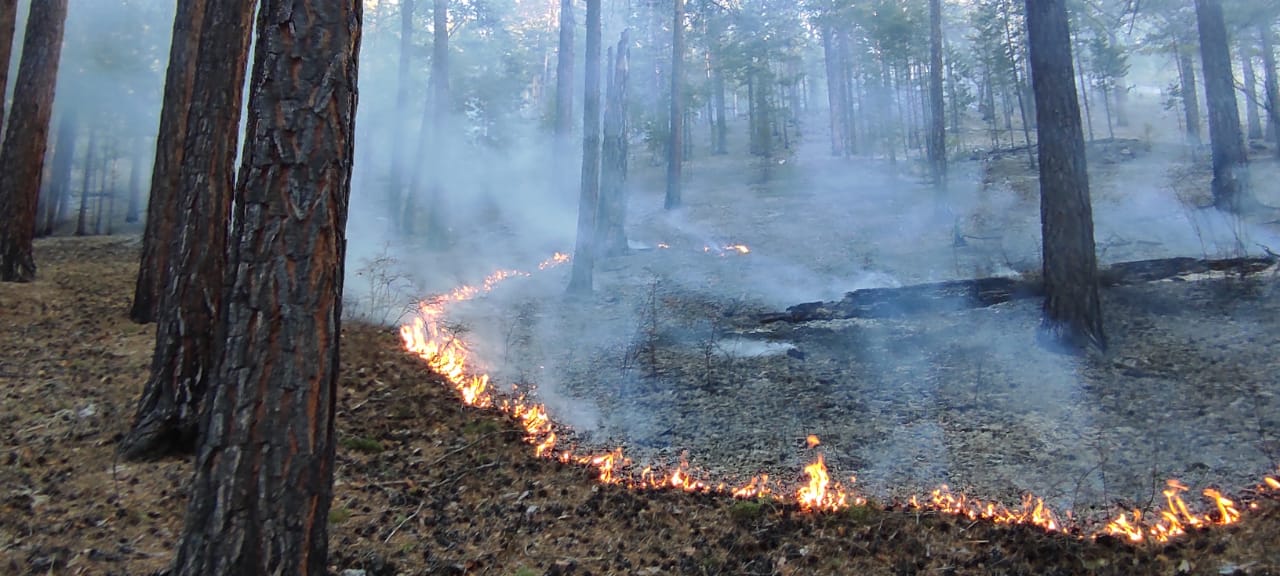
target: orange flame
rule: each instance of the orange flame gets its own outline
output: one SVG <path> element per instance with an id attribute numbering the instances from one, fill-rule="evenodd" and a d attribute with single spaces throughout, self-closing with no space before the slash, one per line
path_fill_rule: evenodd
<path id="1" fill-rule="evenodd" d="M 1237 522 L 1241 515 L 1232 500 L 1226 498 L 1217 490 L 1210 488 L 1206 489 L 1201 493 L 1215 504 L 1218 512 L 1216 517 L 1206 513 L 1197 515 L 1190 510 L 1180 495 L 1189 489 L 1186 485 L 1171 478 L 1166 484 L 1167 488 L 1162 492 L 1166 499 L 1165 509 L 1161 510 L 1156 521 L 1148 525 L 1142 524 L 1142 514 L 1140 510 L 1133 510 L 1133 522 L 1129 521 L 1127 513 L 1122 513 L 1108 524 L 1105 529 L 1108 534 L 1124 537 L 1133 542 L 1140 542 L 1147 538 L 1159 543 L 1166 542 L 1172 538 L 1186 533 L 1189 528 L 1217 525 L 1227 525 Z"/>

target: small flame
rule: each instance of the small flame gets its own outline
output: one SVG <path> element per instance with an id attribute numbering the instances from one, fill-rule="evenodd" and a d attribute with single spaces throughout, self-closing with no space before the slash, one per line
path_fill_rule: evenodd
<path id="1" fill-rule="evenodd" d="M 1132 512 L 1133 520 L 1129 520 L 1126 513 L 1121 514 L 1104 528 L 1108 534 L 1125 537 L 1132 542 L 1140 542 L 1147 538 L 1159 543 L 1166 542 L 1172 538 L 1186 533 L 1188 529 L 1214 525 L 1226 525 L 1238 522 L 1241 514 L 1232 500 L 1226 498 L 1217 490 L 1208 487 L 1201 493 L 1215 504 L 1218 512 L 1216 517 L 1209 514 L 1196 514 L 1191 511 L 1180 495 L 1189 489 L 1186 485 L 1173 478 L 1166 482 L 1166 489 L 1162 492 L 1166 499 L 1165 508 L 1159 512 L 1158 520 L 1144 528 L 1141 511 L 1136 509 Z"/>
<path id="2" fill-rule="evenodd" d="M 809 435 L 806 440 L 808 448 L 812 448 L 817 447 L 820 443 L 819 437 L 815 435 Z"/>

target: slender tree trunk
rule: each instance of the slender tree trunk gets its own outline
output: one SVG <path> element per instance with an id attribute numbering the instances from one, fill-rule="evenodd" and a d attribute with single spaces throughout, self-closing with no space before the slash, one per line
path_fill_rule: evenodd
<path id="1" fill-rule="evenodd" d="M 945 132 L 946 116 L 943 89 L 942 11 L 940 0 L 930 0 L 930 34 L 931 38 L 929 72 L 929 118 L 930 126 L 928 150 L 934 185 L 938 192 L 945 193 L 947 186 L 946 136 Z"/>
<path id="2" fill-rule="evenodd" d="M 1077 350 L 1087 347 L 1106 348 L 1098 289 L 1097 267 L 1084 141 L 1075 89 L 1068 20 L 1064 0 L 1026 0 L 1026 19 L 1037 114 L 1045 297 L 1041 334 L 1053 343 Z"/>
<path id="3" fill-rule="evenodd" d="M 389 221 L 397 223 L 396 227 L 402 235 L 408 235 L 414 214 L 412 207 L 414 203 L 410 197 L 416 192 L 411 190 L 407 192 L 404 185 L 406 168 L 407 151 L 410 147 L 407 141 L 406 130 L 407 122 L 398 121 L 408 115 L 411 57 L 413 49 L 413 18 L 416 0 L 400 0 L 400 34 L 399 57 L 397 71 L 397 88 L 395 104 L 395 115 L 390 132 L 391 142 L 390 153 L 390 169 L 386 199 Z"/>
<path id="4" fill-rule="evenodd" d="M 606 87 L 606 101 L 604 115 L 599 217 L 596 228 L 596 239 L 600 244 L 599 253 L 606 256 L 617 256 L 627 253 L 628 244 L 625 228 L 627 209 L 626 183 L 628 170 L 628 142 L 627 109 L 630 52 L 629 47 L 629 31 L 623 30 L 615 52 L 610 52 L 610 70 Z"/>
<path id="5" fill-rule="evenodd" d="M 672 51 L 670 87 L 670 128 L 667 155 L 666 190 L 664 208 L 669 210 L 679 207 L 682 203 L 682 175 L 684 118 L 683 75 L 684 45 L 684 0 L 674 0 L 672 31 Z"/>
<path id="6" fill-rule="evenodd" d="M 4 114 L 3 98 L 6 93 L 14 38 L 16 27 L 16 16 L 18 0 L 0 0 L 0 126 L 3 126 Z"/>
<path id="7" fill-rule="evenodd" d="M 92 178 L 96 164 L 97 140 L 98 131 L 95 126 L 89 128 L 89 138 L 85 155 L 81 184 L 81 190 L 75 234 L 77 236 L 85 236 L 88 232 L 87 224 L 88 208 Z"/>
<path id="8" fill-rule="evenodd" d="M 431 146 L 428 163 L 431 169 L 428 175 L 427 205 L 427 244 L 434 249 L 444 249 L 448 243 L 445 210 L 444 174 L 448 165 L 447 156 L 452 153 L 450 117 L 451 95 L 449 72 L 448 0 L 433 0 L 433 33 L 431 83 L 433 95 L 429 106 L 432 111 Z"/>
<path id="9" fill-rule="evenodd" d="M 857 153 L 857 148 L 859 140 L 856 128 L 864 123 L 855 122 L 855 109 L 861 110 L 862 105 L 862 89 L 854 68 L 849 48 L 850 38 L 848 30 L 837 34 L 837 50 L 840 67 L 838 74 L 843 80 L 840 90 L 842 131 L 844 141 L 843 146 L 846 157 L 850 157 Z"/>
<path id="10" fill-rule="evenodd" d="M 1280 82 L 1277 78 L 1277 69 L 1274 40 L 1269 21 L 1259 24 L 1260 45 L 1262 52 L 1265 106 L 1268 113 L 1267 132 L 1267 139 L 1278 144 L 1274 149 L 1278 158 L 1280 158 Z"/>
<path id="11" fill-rule="evenodd" d="M 1213 176 L 1212 187 L 1215 206 L 1226 211 L 1237 212 L 1248 208 L 1247 161 L 1238 110 L 1226 29 L 1219 0 L 1195 0 L 1206 95 L 1209 109 L 1209 123 L 1212 152 Z"/>
<path id="12" fill-rule="evenodd" d="M 1115 137 L 1111 101 L 1112 92 L 1104 86 L 1101 90 L 1102 101 L 1104 106 L 1104 114 L 1107 126 L 1109 139 L 1115 140 Z"/>
<path id="13" fill-rule="evenodd" d="M 33 254 L 36 214 L 53 101 L 67 8 L 67 0 L 44 0 L 32 4 L 27 23 L 13 102 L 0 156 L 0 282 L 29 282 L 35 280 L 36 270 Z"/>
<path id="14" fill-rule="evenodd" d="M 572 143 L 574 99 L 574 29 L 573 4 L 572 0 L 560 0 L 559 40 L 556 69 L 556 99 L 554 133 L 553 184 L 557 196 L 563 194 L 568 198 L 568 191 L 572 189 Z"/>
<path id="15" fill-rule="evenodd" d="M 103 194 L 106 203 L 105 212 L 106 214 L 103 233 L 108 236 L 113 233 L 113 221 L 116 196 L 117 196 L 116 177 L 116 171 L 114 162 L 118 149 L 116 145 L 116 141 L 113 141 L 110 147 L 104 163 L 104 177 Z"/>
<path id="16" fill-rule="evenodd" d="M 717 155 L 724 155 L 728 153 L 727 144 L 728 128 L 727 130 L 726 83 L 723 68 L 718 61 L 713 71 L 712 82 L 713 98 L 715 113 L 715 146 L 713 152 Z"/>
<path id="17" fill-rule="evenodd" d="M 362 0 L 263 0 L 254 68 L 243 176 L 238 184 L 231 259 L 236 263 L 220 324 L 225 340 L 203 427 L 204 435 L 195 461 L 190 500 L 172 574 L 176 576 L 217 576 L 279 574 L 322 576 L 327 573 L 327 524 L 332 497 L 335 450 L 335 410 L 339 368 L 345 230 L 350 192 Z"/>
<path id="18" fill-rule="evenodd" d="M 1193 56 L 1190 48 L 1179 46 L 1178 51 L 1178 59 L 1181 82 L 1180 92 L 1183 105 L 1187 140 L 1193 150 L 1198 149 L 1202 143 L 1199 111 L 1200 107 Z"/>
<path id="19" fill-rule="evenodd" d="M 208 0 L 196 62 L 197 72 L 184 144 L 186 151 L 174 200 L 177 209 L 176 236 L 169 250 L 170 268 L 156 317 L 157 333 L 151 368 L 131 429 L 120 442 L 120 453 L 127 458 L 139 458 L 193 450 L 199 429 L 200 409 L 211 386 L 221 339 L 215 333 L 224 294 L 224 278 L 227 270 L 226 247 L 235 172 L 245 72 L 252 29 L 255 0 Z"/>
<path id="20" fill-rule="evenodd" d="M 106 202 L 107 184 L 107 174 L 110 162 L 110 145 L 108 141 L 104 141 L 101 145 L 101 157 L 99 167 L 97 171 L 97 189 L 93 230 L 94 235 L 102 234 L 103 228 L 103 213 Z"/>
<path id="21" fill-rule="evenodd" d="M 70 193 L 70 181 L 77 136 L 77 123 L 75 110 L 68 110 L 59 120 L 56 146 L 52 160 L 50 192 L 52 204 L 47 215 L 47 220 L 44 224 L 46 235 L 52 235 L 58 223 L 62 222 L 65 215 Z"/>
<path id="22" fill-rule="evenodd" d="M 1075 60 L 1077 67 L 1077 80 L 1083 106 L 1083 114 L 1087 130 L 1088 140 L 1091 142 L 1095 139 L 1091 111 L 1089 93 L 1089 85 L 1086 79 L 1083 62 L 1082 55 L 1084 51 L 1081 43 L 1077 41 L 1074 45 L 1075 55 Z"/>
<path id="23" fill-rule="evenodd" d="M 833 156 L 840 157 L 845 156 L 842 121 L 843 115 L 842 107 L 843 103 L 840 91 L 843 85 L 843 79 L 840 74 L 843 69 L 841 63 L 837 60 L 838 53 L 835 47 L 834 33 L 831 27 L 825 27 L 821 32 L 827 87 L 831 144 L 831 152 Z"/>
<path id="24" fill-rule="evenodd" d="M 155 321 L 160 295 L 164 288 L 169 262 L 169 248 L 176 235 L 177 208 L 175 198 L 183 160 L 187 126 L 187 116 L 190 110 L 199 44 L 207 0 L 178 0 L 173 29 L 151 180 L 140 267 L 129 317 L 138 324 Z"/>
<path id="25" fill-rule="evenodd" d="M 141 203 L 141 184 L 142 156 L 145 149 L 145 139 L 141 137 L 136 137 L 134 144 L 135 149 L 130 156 L 129 197 L 125 219 L 125 223 L 136 223 L 139 219 L 139 214 Z"/>
<path id="26" fill-rule="evenodd" d="M 1257 90 L 1257 80 L 1253 64 L 1253 56 L 1247 38 L 1241 37 L 1239 42 L 1243 76 L 1247 133 L 1247 138 L 1258 140 L 1263 139 L 1263 129 L 1259 109 L 1259 102 Z"/>
<path id="27" fill-rule="evenodd" d="M 595 232 L 600 186 L 600 87 L 601 27 L 600 0 L 587 0 L 584 85 L 583 146 L 579 209 L 574 257 L 568 291 L 572 295 L 592 292 L 595 246 Z M 679 155 L 679 148 L 675 148 L 675 154 Z"/>

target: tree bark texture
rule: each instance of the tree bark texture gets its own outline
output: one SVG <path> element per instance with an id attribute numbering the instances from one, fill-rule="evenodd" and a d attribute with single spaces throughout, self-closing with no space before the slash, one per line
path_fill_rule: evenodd
<path id="1" fill-rule="evenodd" d="M 1067 12 L 1063 0 L 1026 0 L 1026 18 L 1037 119 L 1043 249 L 1043 272 L 1045 293 L 1041 334 L 1056 343 L 1074 349 L 1087 347 L 1106 348 L 1098 290 L 1098 276 L 1084 140 L 1075 84 Z"/>
<path id="2" fill-rule="evenodd" d="M 1222 210 L 1237 212 L 1245 208 L 1247 193 L 1247 160 L 1237 104 L 1232 66 L 1222 8 L 1219 0 L 1195 0 L 1208 113 L 1213 172 L 1212 188 L 1215 206 Z"/>
<path id="3" fill-rule="evenodd" d="M 1259 25 L 1260 41 L 1264 71 L 1264 94 L 1268 115 L 1267 136 L 1270 141 L 1280 144 L 1280 80 L 1277 79 L 1277 66 L 1275 56 L 1275 44 L 1273 34 L 1269 23 L 1263 23 Z M 1274 147 L 1277 158 L 1280 158 L 1280 145 Z"/>
<path id="4" fill-rule="evenodd" d="M 627 109 L 630 53 L 629 44 L 629 30 L 624 30 L 608 65 L 611 66 L 606 89 L 606 100 L 604 114 L 599 214 L 596 229 L 596 239 L 600 246 L 599 253 L 606 256 L 615 256 L 625 254 L 628 248 L 625 226 L 627 207 L 626 182 L 628 173 L 628 142 Z"/>
<path id="5" fill-rule="evenodd" d="M 155 321 L 160 294 L 165 285 L 169 259 L 168 250 L 176 234 L 176 210 L 175 197 L 183 159 L 187 123 L 196 71 L 196 61 L 207 0 L 178 0 L 173 28 L 151 179 L 140 266 L 129 317 L 136 323 L 149 323 Z"/>
<path id="6" fill-rule="evenodd" d="M 277 574 L 326 575 L 327 524 L 332 495 L 335 448 L 334 421 L 338 372 L 345 236 L 353 151 L 362 0 L 262 0 L 243 168 L 238 184 L 231 255 L 234 266 L 222 324 L 226 339 L 205 416 L 186 518 L 173 571 L 174 576 L 205 576 Z"/>
<path id="7" fill-rule="evenodd" d="M 579 206 L 574 256 L 568 292 L 572 294 L 590 293 L 592 289 L 595 246 L 595 231 L 600 185 L 600 89 L 601 29 L 601 0 L 587 0 L 584 84 L 583 143 Z"/>
<path id="8" fill-rule="evenodd" d="M 1194 62 L 1190 47 L 1178 47 L 1178 58 L 1181 82 L 1181 97 L 1183 105 L 1188 143 L 1194 148 L 1199 148 L 1202 143 L 1202 138 L 1200 128 L 1199 100 Z"/>
<path id="9" fill-rule="evenodd" d="M 13 44 L 16 26 L 17 0 L 0 0 L 0 95 L 6 94 Z M 3 126 L 4 112 L 3 108 L 0 104 L 0 126 Z"/>
<path id="10" fill-rule="evenodd" d="M 666 190 L 663 208 L 670 210 L 678 207 L 682 204 L 682 174 L 684 126 L 683 76 L 684 44 L 684 0 L 674 0 L 672 28 L 672 57 L 670 87 L 670 123 L 667 153 Z"/>
<path id="11" fill-rule="evenodd" d="M 929 93 L 929 133 L 927 146 L 934 186 L 940 192 L 945 192 L 947 181 L 947 160 L 945 127 L 946 123 L 943 87 L 942 13 L 941 0 L 930 0 L 930 36 Z"/>
<path id="12" fill-rule="evenodd" d="M 185 135 L 183 162 L 173 200 L 176 209 L 175 236 L 168 250 L 168 269 L 156 316 L 156 341 L 150 372 L 132 426 L 120 443 L 121 454 L 130 459 L 193 450 L 199 426 L 200 409 L 211 381 L 221 340 L 216 329 L 225 285 L 227 232 L 235 180 L 235 169 L 245 73 L 256 0 L 207 0 L 196 64 L 197 71 Z"/>
<path id="13" fill-rule="evenodd" d="M 41 0 L 32 4 L 28 18 L 14 96 L 0 157 L 0 282 L 29 282 L 35 280 L 36 270 L 33 254 L 33 244 L 39 195 L 67 9 L 67 0 Z"/>

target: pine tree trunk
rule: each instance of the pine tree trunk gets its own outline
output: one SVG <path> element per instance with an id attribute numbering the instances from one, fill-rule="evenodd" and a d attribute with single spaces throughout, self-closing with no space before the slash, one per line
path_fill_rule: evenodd
<path id="1" fill-rule="evenodd" d="M 601 30 L 602 26 L 600 0 L 587 0 L 584 85 L 583 144 L 579 207 L 574 256 L 568 292 L 572 294 L 583 294 L 592 292 L 595 245 L 595 232 L 600 186 L 600 86 Z"/>
<path id="2" fill-rule="evenodd" d="M 943 87 L 942 15 L 941 0 L 930 0 L 930 34 L 931 38 L 928 88 L 929 98 L 929 123 L 928 150 L 934 186 L 941 193 L 945 192 L 947 187 L 947 163 L 945 127 L 946 117 Z"/>
<path id="3" fill-rule="evenodd" d="M 843 103 L 841 92 L 845 79 L 839 74 L 843 69 L 842 63 L 838 61 L 838 52 L 835 47 L 834 32 L 830 27 L 825 27 L 821 33 L 827 88 L 831 145 L 832 156 L 841 157 L 845 155 L 842 121 L 844 114 L 842 109 Z"/>
<path id="4" fill-rule="evenodd" d="M 142 157 L 145 146 L 145 139 L 141 137 L 136 137 L 134 145 L 135 149 L 130 156 L 129 198 L 126 210 L 125 223 L 136 223 L 139 219 L 139 212 L 141 204 L 141 183 Z"/>
<path id="5" fill-rule="evenodd" d="M 1077 70 L 1078 88 L 1083 106 L 1083 115 L 1087 129 L 1088 141 L 1092 142 L 1095 138 L 1094 133 L 1091 111 L 1089 93 L 1089 86 L 1085 75 L 1082 57 L 1083 49 L 1083 45 L 1078 41 L 1074 44 L 1075 56 L 1075 61 L 1077 64 Z"/>
<path id="6" fill-rule="evenodd" d="M 96 162 L 95 154 L 97 150 L 97 137 L 98 131 L 95 126 L 89 128 L 89 138 L 86 150 L 81 182 L 80 197 L 75 234 L 77 236 L 83 236 L 88 233 L 87 222 L 88 205 L 92 178 Z"/>
<path id="7" fill-rule="evenodd" d="M 1262 50 L 1263 69 L 1264 74 L 1266 110 L 1268 110 L 1267 139 L 1278 144 L 1274 147 L 1277 158 L 1280 158 L 1280 82 L 1277 78 L 1277 66 L 1275 56 L 1275 45 L 1270 23 L 1266 22 L 1259 25 L 1260 43 Z"/>
<path id="8" fill-rule="evenodd" d="M 448 0 L 433 0 L 433 47 L 431 79 L 433 96 L 430 105 L 432 112 L 431 140 L 432 144 L 429 157 L 434 164 L 428 176 L 427 204 L 427 245 L 435 250 L 444 249 L 448 244 L 447 219 L 444 214 L 444 174 L 448 165 L 447 156 L 452 152 L 450 116 L 451 92 L 449 79 Z"/>
<path id="9" fill-rule="evenodd" d="M 1 101 L 6 93 L 14 38 L 16 29 L 16 17 L 18 0 L 0 0 L 0 99 Z M 4 107 L 0 101 L 0 127 L 3 126 L 4 114 Z"/>
<path id="10" fill-rule="evenodd" d="M 553 188 L 557 197 L 569 198 L 569 192 L 573 185 L 572 144 L 574 97 L 574 21 L 572 0 L 560 0 L 559 39 L 556 66 L 556 93 L 554 127 L 554 138 L 552 166 L 553 170 Z"/>
<path id="11" fill-rule="evenodd" d="M 141 458 L 194 449 L 201 408 L 212 380 L 219 348 L 223 341 L 215 333 L 224 295 L 227 235 L 234 184 L 244 80 L 256 0 L 208 0 L 196 60 L 197 70 L 184 146 L 186 150 L 174 199 L 177 217 L 174 223 L 177 235 L 169 250 L 169 267 L 156 318 L 157 334 L 150 375 L 142 394 L 132 427 L 120 442 L 120 453 L 127 458 Z"/>
<path id="12" fill-rule="evenodd" d="M 669 210 L 679 207 L 682 203 L 682 167 L 684 147 L 684 99 L 683 94 L 684 40 L 684 0 L 673 0 L 672 51 L 670 87 L 670 127 L 667 153 L 666 191 L 664 201 L 664 208 Z"/>
<path id="13" fill-rule="evenodd" d="M 35 280 L 36 270 L 33 254 L 33 242 L 38 198 L 45 154 L 68 0 L 43 0 L 32 4 L 28 18 L 14 96 L 0 157 L 0 282 L 29 282 Z"/>
<path id="14" fill-rule="evenodd" d="M 1263 138 L 1263 131 L 1261 119 L 1258 108 L 1257 80 L 1253 64 L 1252 51 L 1246 39 L 1242 37 L 1239 42 L 1243 76 L 1247 133 L 1248 139 L 1259 140 Z"/>
<path id="15" fill-rule="evenodd" d="M 211 391 L 183 530 L 172 572 L 173 576 L 218 576 L 276 574 L 323 576 L 328 572 L 327 524 L 332 499 L 335 450 L 335 411 L 339 362 L 347 209 L 350 193 L 361 13 L 361 0 L 263 0 L 250 101 L 243 179 L 238 184 L 231 261 L 235 263 L 219 332 L 226 335 L 217 368 L 218 383 Z"/>
<path id="16" fill-rule="evenodd" d="M 1043 248 L 1043 272 L 1045 292 L 1041 335 L 1052 343 L 1079 350 L 1087 347 L 1106 348 L 1098 289 L 1098 278 L 1084 140 L 1075 88 L 1069 28 L 1064 0 L 1026 0 L 1026 20 L 1037 115 Z"/>
<path id="17" fill-rule="evenodd" d="M 169 248 L 175 239 L 177 212 L 175 199 L 184 153 L 183 144 L 186 140 L 187 116 L 190 110 L 199 44 L 207 0 L 178 0 L 173 28 L 151 179 L 140 266 L 129 316 L 136 323 L 149 323 L 155 320 L 161 292 L 164 288 L 169 262 Z"/>
<path id="18" fill-rule="evenodd" d="M 630 52 L 629 47 L 629 31 L 623 30 L 615 52 L 610 52 L 610 70 L 607 83 L 604 116 L 600 190 L 599 219 L 596 226 L 596 240 L 600 246 L 599 253 L 605 256 L 616 256 L 625 254 L 629 248 L 625 228 L 627 205 L 626 184 L 628 169 L 628 143 L 627 108 Z"/>
<path id="19" fill-rule="evenodd" d="M 414 194 L 413 190 L 406 192 L 404 183 L 405 179 L 407 152 L 410 147 L 405 134 L 407 122 L 398 121 L 408 115 L 411 56 L 413 49 L 413 17 L 415 4 L 415 0 L 400 0 L 400 33 L 399 58 L 397 68 L 397 88 L 395 106 L 395 115 L 390 132 L 391 146 L 389 150 L 390 163 L 386 196 L 387 216 L 391 222 L 396 223 L 397 228 L 402 235 L 407 235 L 410 229 L 405 225 L 413 219 L 412 201 L 405 197 Z"/>
<path id="20" fill-rule="evenodd" d="M 1208 115 L 1212 153 L 1213 174 L 1212 187 L 1215 206 L 1225 211 L 1238 212 L 1248 208 L 1249 201 L 1247 187 L 1247 159 L 1239 117 L 1226 30 L 1220 0 L 1195 0 L 1206 95 L 1209 111 Z"/>
<path id="21" fill-rule="evenodd" d="M 69 200 L 71 173 L 76 144 L 78 126 L 75 111 L 69 110 L 59 119 L 57 136 L 52 163 L 50 193 L 53 204 L 47 214 L 47 220 L 43 223 L 47 235 L 53 235 L 57 225 L 64 219 Z"/>
<path id="22" fill-rule="evenodd" d="M 110 161 L 110 145 L 105 141 L 101 146 L 101 157 L 99 167 L 97 171 L 97 188 L 93 232 L 95 236 L 103 233 L 103 214 L 106 203 L 108 169 Z"/>
<path id="23" fill-rule="evenodd" d="M 1202 138 L 1200 128 L 1200 108 L 1193 56 L 1190 48 L 1179 46 L 1178 51 L 1178 58 L 1181 81 L 1180 93 L 1183 106 L 1188 144 L 1194 149 L 1198 149 L 1202 143 Z"/>

